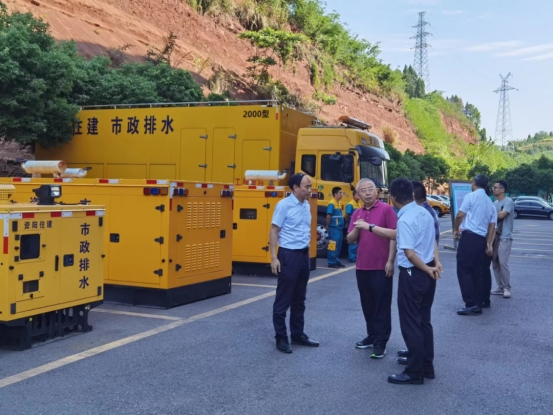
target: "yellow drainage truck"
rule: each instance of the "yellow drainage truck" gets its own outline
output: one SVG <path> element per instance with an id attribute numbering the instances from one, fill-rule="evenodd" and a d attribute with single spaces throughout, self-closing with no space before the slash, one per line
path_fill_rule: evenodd
<path id="1" fill-rule="evenodd" d="M 5 178 L 0 183 L 11 183 L 18 189 L 13 200 L 26 202 L 35 201 L 32 189 L 44 184 L 52 185 L 61 184 L 64 191 L 60 203 L 102 204 L 106 206 L 105 220 L 106 224 L 105 243 L 106 250 L 105 287 L 105 301 L 167 308 L 231 292 L 232 204 L 233 189 L 231 185 L 150 179 L 19 178 Z"/>
<path id="2" fill-rule="evenodd" d="M 272 101 L 246 101 L 226 103 L 168 103 L 83 107 L 73 128 L 73 138 L 70 143 L 50 149 L 36 147 L 36 160 L 64 160 L 70 168 L 91 168 L 86 177 L 140 178 L 180 180 L 228 183 L 238 185 L 260 185 L 246 178 L 246 171 L 277 171 L 277 180 L 262 185 L 286 185 L 288 177 L 295 172 L 303 171 L 312 177 L 314 187 L 318 192 L 318 223 L 323 223 L 332 187 L 341 186 L 344 192 L 344 205 L 351 199 L 355 183 L 361 178 L 370 177 L 382 189 L 381 198 L 387 198 L 387 184 L 386 161 L 389 157 L 380 138 L 369 131 L 370 125 L 349 117 L 340 117 L 340 127 L 318 126 L 315 117 L 289 108 Z M 327 242 L 324 228 L 318 228 L 319 253 L 326 251 Z M 235 239 L 234 244 L 248 244 L 248 240 Z M 268 234 L 268 227 L 258 231 Z M 239 219 L 235 210 L 234 223 Z"/>
<path id="3" fill-rule="evenodd" d="M 88 312 L 103 302 L 104 252 L 104 206 L 56 205 L 52 202 L 66 190 L 57 184 L 50 186 L 34 185 L 30 190 L 37 189 L 36 196 L 40 203 L 11 203 L 17 196 L 15 187 L 11 184 L 0 184 L 0 227 L 3 231 L 2 247 L 0 263 L 0 347 L 21 350 L 31 348 L 33 338 L 45 340 L 62 336 L 69 330 L 87 332 L 93 329 L 88 323 Z"/>

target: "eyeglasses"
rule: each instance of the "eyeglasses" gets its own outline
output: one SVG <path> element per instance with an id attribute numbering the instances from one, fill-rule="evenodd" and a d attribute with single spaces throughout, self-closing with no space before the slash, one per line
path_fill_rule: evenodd
<path id="1" fill-rule="evenodd" d="M 360 189 L 359 188 L 358 193 L 363 194 L 369 193 L 374 191 L 377 189 L 375 188 L 362 188 L 364 189 Z"/>

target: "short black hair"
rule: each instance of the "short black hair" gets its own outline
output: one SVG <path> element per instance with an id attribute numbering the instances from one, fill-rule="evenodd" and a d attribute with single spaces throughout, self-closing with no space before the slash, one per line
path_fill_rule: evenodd
<path id="1" fill-rule="evenodd" d="M 294 186 L 296 186 L 300 187 L 302 179 L 307 174 L 300 173 L 298 173 L 291 176 L 288 182 L 288 186 L 289 186 L 291 190 L 294 190 Z"/>
<path id="2" fill-rule="evenodd" d="M 413 186 L 410 179 L 402 178 L 395 178 L 392 182 L 390 186 L 390 192 L 391 196 L 395 197 L 398 203 L 405 204 L 413 201 Z"/>
<path id="3" fill-rule="evenodd" d="M 504 189 L 506 192 L 508 188 L 508 185 L 506 181 L 504 180 L 498 180 L 496 183 L 500 184 Z"/>
<path id="4" fill-rule="evenodd" d="M 488 177 L 482 174 L 479 174 L 475 176 L 474 181 L 475 185 L 480 188 L 484 189 L 488 187 L 488 183 L 489 181 Z"/>
<path id="5" fill-rule="evenodd" d="M 411 181 L 413 188 L 414 198 L 417 200 L 421 200 L 426 199 L 427 195 L 426 189 L 425 188 L 422 182 L 414 180 L 412 181 Z"/>
<path id="6" fill-rule="evenodd" d="M 354 196 L 358 193 L 357 190 L 353 190 L 353 196 Z"/>
<path id="7" fill-rule="evenodd" d="M 339 192 L 343 189 L 342 188 L 337 186 L 333 188 L 332 191 L 332 195 L 334 196 Z"/>

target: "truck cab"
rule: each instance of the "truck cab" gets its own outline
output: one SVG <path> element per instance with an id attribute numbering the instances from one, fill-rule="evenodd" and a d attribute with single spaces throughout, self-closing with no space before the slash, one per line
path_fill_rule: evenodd
<path id="1" fill-rule="evenodd" d="M 321 126 L 316 126 L 300 129 L 298 133 L 296 157 L 296 171 L 300 171 L 309 175 L 313 178 L 313 189 L 317 189 L 318 195 L 318 224 L 317 235 L 319 256 L 326 256 L 326 250 L 328 243 L 328 237 L 325 227 L 327 206 L 332 197 L 332 189 L 339 186 L 342 190 L 343 196 L 341 203 L 342 209 L 353 197 L 353 192 L 358 181 L 363 178 L 370 178 L 380 190 L 379 198 L 388 203 L 388 189 L 386 163 L 390 158 L 384 147 L 382 139 L 373 133 L 369 132 L 370 124 L 343 115 L 340 119 L 342 125 L 337 127 Z"/>

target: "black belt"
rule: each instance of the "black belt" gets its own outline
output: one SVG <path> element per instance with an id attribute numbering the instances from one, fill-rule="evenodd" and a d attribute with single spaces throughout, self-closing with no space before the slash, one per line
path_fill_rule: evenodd
<path id="1" fill-rule="evenodd" d="M 461 235 L 466 234 L 473 234 L 481 237 L 484 237 L 472 231 L 468 230 L 463 230 L 461 233 Z"/>
<path id="2" fill-rule="evenodd" d="M 408 268 L 400 266 L 399 266 L 398 268 L 401 270 L 406 271 L 411 270 L 417 268 L 413 266 Z M 433 267 L 435 265 L 434 260 L 433 260 L 426 264 L 426 265 L 430 267 Z"/>
<path id="3" fill-rule="evenodd" d="M 305 253 L 309 252 L 309 247 L 298 249 L 290 249 L 282 247 L 279 247 L 279 249 L 280 249 L 293 252 Z"/>

